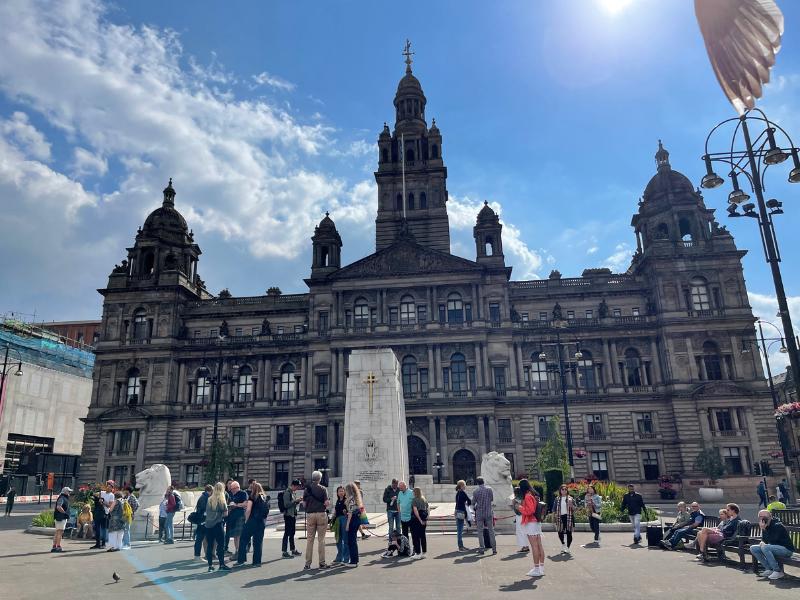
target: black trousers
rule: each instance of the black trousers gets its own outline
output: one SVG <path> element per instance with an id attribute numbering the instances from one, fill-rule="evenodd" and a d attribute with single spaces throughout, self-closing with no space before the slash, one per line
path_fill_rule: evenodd
<path id="1" fill-rule="evenodd" d="M 13 497 L 11 500 L 7 500 L 6 506 L 5 509 L 5 516 L 10 516 L 11 513 L 13 509 L 15 499 Z"/>
<path id="2" fill-rule="evenodd" d="M 245 523 L 239 545 L 237 560 L 238 564 L 246 562 L 246 555 L 248 547 L 252 539 L 253 555 L 253 565 L 260 565 L 262 560 L 262 549 L 265 529 L 263 520 L 259 519 L 250 519 Z"/>
<path id="3" fill-rule="evenodd" d="M 201 557 L 202 544 L 203 540 L 206 535 L 206 530 L 203 524 L 199 524 L 196 528 L 195 534 L 194 549 L 194 557 Z"/>
<path id="4" fill-rule="evenodd" d="M 295 550 L 295 540 L 294 538 L 296 530 L 296 517 L 284 514 L 284 522 L 285 526 L 282 541 L 282 551 L 287 552 L 287 543 L 292 552 Z"/>
<path id="5" fill-rule="evenodd" d="M 571 530 L 567 530 L 568 516 L 566 515 L 562 515 L 560 516 L 562 527 L 567 532 L 561 531 L 558 532 L 558 536 L 562 544 L 564 544 L 565 538 L 565 532 L 566 534 L 566 544 L 569 549 L 573 540 L 573 533 Z"/>
<path id="6" fill-rule="evenodd" d="M 415 555 L 427 551 L 426 527 L 422 525 L 416 517 L 412 517 L 410 524 L 410 528 L 412 537 L 412 541 Z"/>
<path id="7" fill-rule="evenodd" d="M 207 539 L 206 558 L 208 565 L 211 566 L 213 562 L 213 553 L 216 546 L 216 553 L 219 565 L 225 564 L 224 558 L 225 552 L 224 544 L 225 536 L 224 528 L 222 523 L 220 523 L 210 528 L 205 528 L 205 538 Z"/>
<path id="8" fill-rule="evenodd" d="M 401 527 L 402 535 L 408 537 L 409 535 L 410 521 L 401 521 Z"/>
<path id="9" fill-rule="evenodd" d="M 599 542 L 600 534 L 600 520 L 590 516 L 589 518 L 589 522 L 591 530 L 594 534 L 594 540 Z"/>

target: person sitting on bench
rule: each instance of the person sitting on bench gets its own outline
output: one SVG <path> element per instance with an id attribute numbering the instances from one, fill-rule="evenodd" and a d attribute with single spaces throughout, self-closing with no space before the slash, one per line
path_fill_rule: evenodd
<path id="1" fill-rule="evenodd" d="M 691 522 L 691 518 L 690 513 L 687 509 L 685 501 L 680 501 L 677 505 L 677 514 L 673 525 L 666 529 L 663 536 L 663 539 L 668 539 L 680 528 L 688 526 Z"/>
<path id="2" fill-rule="evenodd" d="M 690 523 L 674 532 L 672 536 L 669 540 L 663 540 L 660 545 L 669 550 L 673 549 L 686 534 L 696 529 L 701 528 L 705 517 L 704 513 L 701 511 L 699 503 L 695 501 L 691 503 Z"/>
<path id="3" fill-rule="evenodd" d="M 707 559 L 705 553 L 708 544 L 715 545 L 725 540 L 732 539 L 736 534 L 740 520 L 739 515 L 740 509 L 735 503 L 728 503 L 725 509 L 720 509 L 720 522 L 717 527 L 709 528 L 703 528 L 698 532 L 697 539 L 697 548 L 699 552 L 696 557 L 697 560 L 706 561 Z"/>
<path id="4" fill-rule="evenodd" d="M 752 554 L 765 569 L 761 576 L 773 580 L 782 578 L 784 574 L 777 559 L 791 557 L 795 549 L 788 531 L 784 525 L 767 510 L 761 510 L 758 514 L 760 527 L 762 531 L 762 539 L 760 543 L 751 545 L 750 550 Z"/>

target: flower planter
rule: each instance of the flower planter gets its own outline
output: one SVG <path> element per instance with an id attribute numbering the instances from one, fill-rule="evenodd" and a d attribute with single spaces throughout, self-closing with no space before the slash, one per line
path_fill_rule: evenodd
<path id="1" fill-rule="evenodd" d="M 724 497 L 724 492 L 722 488 L 716 487 L 699 487 L 699 494 L 700 500 L 707 503 L 710 502 L 719 502 L 723 501 Z"/>

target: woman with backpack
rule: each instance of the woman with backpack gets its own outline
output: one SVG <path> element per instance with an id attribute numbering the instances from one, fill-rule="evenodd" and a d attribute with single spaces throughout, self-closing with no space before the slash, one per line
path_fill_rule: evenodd
<path id="1" fill-rule="evenodd" d="M 257 567 L 261 566 L 265 524 L 268 513 L 267 501 L 262 485 L 254 481 L 251 486 L 251 491 L 245 509 L 245 521 L 238 549 L 237 561 L 234 566 L 241 566 L 245 564 L 248 545 L 252 538 L 253 553 L 252 566 Z"/>
<path id="2" fill-rule="evenodd" d="M 225 564 L 225 550 L 224 545 L 225 533 L 223 523 L 228 513 L 228 507 L 225 495 L 225 485 L 221 482 L 216 482 L 213 492 L 207 503 L 204 522 L 202 526 L 205 530 L 204 536 L 207 540 L 206 553 L 206 558 L 208 565 L 208 572 L 214 572 L 213 557 L 215 546 L 220 570 L 229 571 L 230 567 Z"/>
<path id="3" fill-rule="evenodd" d="M 553 512 L 555 515 L 555 522 L 557 526 L 558 535 L 562 545 L 561 554 L 571 554 L 570 549 L 573 539 L 575 503 L 573 498 L 569 495 L 567 486 L 562 484 L 554 501 Z"/>
<path id="4" fill-rule="evenodd" d="M 414 498 L 412 502 L 412 517 L 410 525 L 414 551 L 412 558 L 425 558 L 427 549 L 426 529 L 429 512 L 429 505 L 422 493 L 421 488 L 417 487 L 413 489 Z"/>
<path id="5" fill-rule="evenodd" d="M 122 542 L 125 523 L 123 508 L 124 503 L 122 499 L 122 494 L 118 491 L 114 493 L 114 499 L 109 507 L 108 519 L 109 545 L 107 552 L 119 551 L 122 547 Z"/>
<path id="6" fill-rule="evenodd" d="M 544 576 L 544 561 L 545 555 L 542 543 L 541 521 L 544 516 L 545 506 L 535 492 L 526 478 L 519 481 L 519 492 L 521 500 L 518 504 L 520 515 L 520 529 L 527 537 L 534 565 L 533 569 L 527 573 L 530 577 Z"/>

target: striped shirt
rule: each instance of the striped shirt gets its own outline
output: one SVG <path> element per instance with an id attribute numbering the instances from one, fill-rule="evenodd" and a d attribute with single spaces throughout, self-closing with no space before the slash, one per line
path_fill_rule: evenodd
<path id="1" fill-rule="evenodd" d="M 472 506 L 476 514 L 476 518 L 486 518 L 491 517 L 493 513 L 492 504 L 494 499 L 492 487 L 481 485 L 473 492 Z"/>

